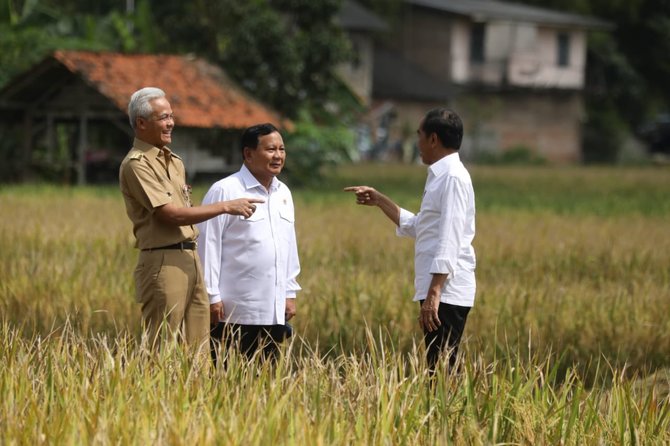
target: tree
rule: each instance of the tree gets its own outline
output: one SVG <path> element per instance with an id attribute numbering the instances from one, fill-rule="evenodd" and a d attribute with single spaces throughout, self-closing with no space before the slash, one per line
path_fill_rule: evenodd
<path id="1" fill-rule="evenodd" d="M 71 36 L 68 32 L 70 28 L 66 17 L 48 5 L 35 1 L 17 2 L 7 1 L 0 9 L 0 87 L 15 74 L 40 60 L 49 52 L 57 48 L 77 48 L 91 46 L 88 42 Z"/>
<path id="2" fill-rule="evenodd" d="M 251 0 L 243 2 L 235 0 L 196 0 L 187 4 L 184 11 L 168 6 L 155 11 L 161 22 L 165 22 L 178 43 L 179 50 L 193 52 L 219 63 L 236 80 L 248 90 L 285 115 L 293 118 L 297 117 L 301 108 L 316 108 L 333 99 L 336 92 L 335 66 L 349 57 L 348 41 L 333 19 L 340 6 L 340 0 L 324 0 L 317 2 L 310 0 Z"/>
<path id="3" fill-rule="evenodd" d="M 56 49 L 135 51 L 152 52 L 163 42 L 162 36 L 154 24 L 149 0 L 140 0 L 133 14 L 129 14 L 123 10 L 111 8 L 104 10 L 99 9 L 103 3 L 94 3 L 98 7 L 89 11 L 83 6 L 90 3 L 70 0 L 60 2 L 45 0 L 27 0 L 23 2 L 8 1 L 0 9 L 0 87 L 11 77 L 34 64 Z"/>

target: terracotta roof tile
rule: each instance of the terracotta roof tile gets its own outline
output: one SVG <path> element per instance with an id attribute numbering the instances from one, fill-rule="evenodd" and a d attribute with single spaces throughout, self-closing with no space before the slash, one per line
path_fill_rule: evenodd
<path id="1" fill-rule="evenodd" d="M 129 99 L 133 92 L 144 87 L 151 86 L 160 88 L 165 91 L 175 113 L 177 125 L 187 127 L 209 128 L 214 127 L 239 129 L 262 122 L 270 122 L 283 127 L 290 127 L 291 123 L 283 118 L 276 112 L 253 98 L 228 78 L 223 70 L 201 59 L 188 56 L 172 55 L 123 54 L 117 53 L 74 51 L 56 51 L 53 56 L 71 71 L 79 75 L 102 94 L 108 98 L 122 111 L 126 112 Z"/>

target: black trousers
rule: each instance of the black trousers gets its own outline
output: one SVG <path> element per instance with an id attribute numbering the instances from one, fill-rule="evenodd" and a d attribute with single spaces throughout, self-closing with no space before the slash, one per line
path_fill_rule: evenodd
<path id="1" fill-rule="evenodd" d="M 217 363 L 219 349 L 219 345 L 224 345 L 226 349 L 234 348 L 241 353 L 245 355 L 248 360 L 252 358 L 260 346 L 262 348 L 261 359 L 265 359 L 276 360 L 278 352 L 278 344 L 291 336 L 292 332 L 290 325 L 253 325 L 235 324 L 220 322 L 210 331 L 210 345 L 212 358 L 215 364 Z"/>
<path id="2" fill-rule="evenodd" d="M 437 330 L 430 332 L 424 330 L 424 338 L 426 349 L 426 357 L 429 370 L 433 374 L 441 354 L 446 350 L 449 355 L 449 369 L 452 370 L 456 363 L 459 343 L 461 341 L 470 307 L 459 306 L 440 302 L 438 310 L 438 316 L 441 323 Z M 423 299 L 418 303 L 423 304 Z"/>

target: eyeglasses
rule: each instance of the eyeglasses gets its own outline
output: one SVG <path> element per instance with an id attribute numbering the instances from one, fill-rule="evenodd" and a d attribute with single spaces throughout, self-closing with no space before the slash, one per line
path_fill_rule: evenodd
<path id="1" fill-rule="evenodd" d="M 162 114 L 162 115 L 155 117 L 151 117 L 152 120 L 157 121 L 165 121 L 170 120 L 174 122 L 174 114 Z"/>

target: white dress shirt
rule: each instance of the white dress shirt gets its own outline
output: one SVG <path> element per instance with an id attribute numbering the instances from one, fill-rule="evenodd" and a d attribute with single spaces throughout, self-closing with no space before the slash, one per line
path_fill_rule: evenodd
<path id="1" fill-rule="evenodd" d="M 243 164 L 240 171 L 215 183 L 206 194 L 203 204 L 242 198 L 262 198 L 265 202 L 256 204 L 256 209 L 250 218 L 224 214 L 197 225 L 200 231 L 198 251 L 202 261 L 205 283 L 211 304 L 223 301 L 226 322 L 253 325 L 285 324 L 285 298 L 294 298 L 300 287 L 296 280 L 300 270 L 294 225 L 294 207 L 289 187 L 274 177 L 268 192 Z"/>
<path id="2" fill-rule="evenodd" d="M 475 233 L 475 197 L 470 175 L 460 160 L 458 153 L 453 153 L 432 164 L 428 169 L 428 174 L 420 210 L 416 215 L 404 209 L 400 211 L 399 226 L 396 231 L 398 235 L 416 238 L 415 245 L 415 301 L 426 299 L 433 273 L 449 274 L 441 292 L 440 301 L 458 306 L 473 307 L 476 288 L 475 276 L 476 258 L 472 243 Z"/>

